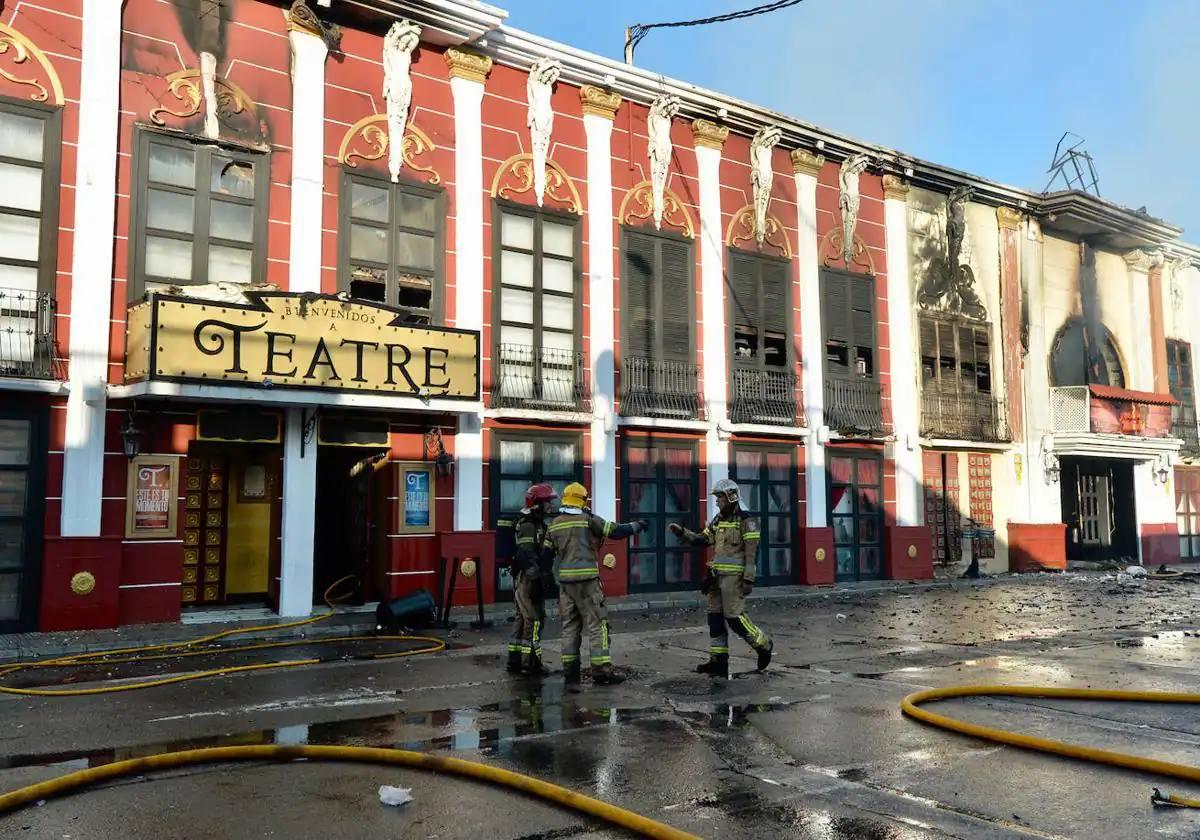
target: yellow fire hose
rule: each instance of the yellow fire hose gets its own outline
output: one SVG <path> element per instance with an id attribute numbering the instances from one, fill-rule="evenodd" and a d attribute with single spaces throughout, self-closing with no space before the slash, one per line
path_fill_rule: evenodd
<path id="1" fill-rule="evenodd" d="M 932 712 L 920 707 L 925 703 L 956 698 L 978 696 L 1027 697 L 1054 699 L 1154 703 L 1200 704 L 1200 694 L 1188 693 L 1047 687 L 1042 686 L 968 685 L 918 691 L 907 696 L 901 701 L 901 710 L 905 715 L 935 727 L 998 743 L 1046 753 L 1200 783 L 1200 768 L 1038 737 L 972 723 Z M 1155 804 L 1167 804 L 1200 809 L 1200 800 L 1163 794 L 1156 787 L 1151 801 Z"/>

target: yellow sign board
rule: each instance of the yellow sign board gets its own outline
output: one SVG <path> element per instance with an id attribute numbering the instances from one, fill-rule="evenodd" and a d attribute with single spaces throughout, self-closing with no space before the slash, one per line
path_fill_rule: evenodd
<path id="1" fill-rule="evenodd" d="M 405 325 L 405 313 L 381 304 L 322 295 L 275 292 L 247 292 L 248 304 L 228 303 L 157 294 L 131 308 L 127 316 L 126 379 L 315 389 L 479 400 L 479 334 L 473 331 Z"/>

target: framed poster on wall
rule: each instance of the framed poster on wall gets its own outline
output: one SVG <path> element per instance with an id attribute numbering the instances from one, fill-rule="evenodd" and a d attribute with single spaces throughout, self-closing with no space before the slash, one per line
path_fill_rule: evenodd
<path id="1" fill-rule="evenodd" d="M 128 466 L 126 504 L 126 537 L 134 539 L 141 538 L 172 538 L 176 536 L 178 501 L 178 480 L 179 456 L 166 456 L 143 455 L 130 460 Z"/>
<path id="2" fill-rule="evenodd" d="M 398 533 L 435 533 L 435 473 L 433 464 L 421 462 L 398 463 L 400 484 L 398 496 Z"/>

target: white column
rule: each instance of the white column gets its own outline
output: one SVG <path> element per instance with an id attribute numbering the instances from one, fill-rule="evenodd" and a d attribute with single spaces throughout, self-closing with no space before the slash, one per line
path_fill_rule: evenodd
<path id="1" fill-rule="evenodd" d="M 316 515 L 317 453 L 315 437 L 306 447 L 303 441 L 305 408 L 288 408 L 286 412 L 284 442 L 281 533 L 281 572 L 279 610 L 280 616 L 304 616 L 311 613 L 313 601 L 314 528 Z"/>
<path id="2" fill-rule="evenodd" d="M 85 0 L 83 7 L 79 125 L 79 148 L 75 176 L 75 208 L 70 311 L 69 375 L 61 525 L 62 536 L 100 536 L 109 340 L 113 276 L 113 238 L 115 207 L 121 40 L 121 3 L 110 0 Z"/>
<path id="3" fill-rule="evenodd" d="M 1045 451 L 1052 436 L 1049 408 L 1048 341 L 1044 302 L 1044 275 L 1042 234 L 1038 223 L 1029 219 L 1022 228 L 1021 272 L 1026 287 L 1029 306 L 1029 347 L 1024 371 L 1026 440 L 1024 444 L 1024 493 L 1018 492 L 1014 499 L 1012 518 L 1013 522 L 1042 524 L 1062 522 L 1061 491 L 1059 483 L 1047 481 L 1044 465 L 1050 456 Z"/>
<path id="4" fill-rule="evenodd" d="M 912 324 L 913 310 L 908 254 L 909 245 L 907 207 L 908 186 L 897 176 L 884 176 L 887 279 L 891 368 L 891 399 L 895 440 L 895 459 L 897 475 L 897 526 L 913 526 L 921 523 L 922 462 L 919 441 L 919 403 Z"/>
<path id="5" fill-rule="evenodd" d="M 702 310 L 703 339 L 702 350 L 704 397 L 709 425 L 706 435 L 708 494 L 716 482 L 729 477 L 729 444 L 717 428 L 727 420 L 727 362 L 724 293 L 723 236 L 720 196 L 720 166 L 723 143 L 728 134 L 728 128 L 698 119 L 693 124 L 698 172 Z"/>
<path id="6" fill-rule="evenodd" d="M 1153 354 L 1150 339 L 1151 308 L 1148 274 L 1153 258 L 1144 251 L 1136 250 L 1125 254 L 1127 261 L 1132 323 L 1137 327 L 1137 338 L 1131 347 L 1125 348 L 1130 355 L 1133 377 L 1126 385 L 1134 390 L 1154 391 Z"/>
<path id="7" fill-rule="evenodd" d="M 289 35 L 292 53 L 292 159 L 289 290 L 295 292 L 319 292 L 321 288 L 321 244 L 324 165 L 324 141 L 325 65 L 328 49 L 324 38 L 304 29 L 290 28 Z"/>
<path id="8" fill-rule="evenodd" d="M 620 100 L 617 96 L 589 86 L 582 89 L 583 117 L 587 141 L 587 199 L 589 258 L 590 365 L 593 379 L 593 413 L 591 441 L 592 479 L 592 506 L 597 515 L 616 521 L 617 474 L 616 425 L 614 409 L 615 387 L 615 338 L 613 258 L 613 215 L 611 141 L 613 119 Z"/>
<path id="9" fill-rule="evenodd" d="M 1148 525 L 1174 524 L 1176 520 L 1176 506 L 1174 482 L 1174 470 L 1168 466 L 1167 479 L 1165 483 L 1159 481 L 1155 473 L 1167 462 L 1155 459 L 1134 464 L 1135 509 L 1137 525 L 1139 563 L 1144 563 L 1142 542 L 1143 526 Z"/>
<path id="10" fill-rule="evenodd" d="M 450 82 L 453 99 L 455 131 L 455 201 L 456 300 L 455 327 L 482 332 L 484 285 L 483 244 L 483 176 L 481 112 L 485 78 L 491 66 L 491 59 L 451 47 L 445 54 L 451 77 Z M 460 414 L 455 439 L 455 530 L 468 531 L 483 529 L 483 464 L 482 417 L 474 414 Z"/>
<path id="11" fill-rule="evenodd" d="M 798 239 L 796 252 L 800 285 L 802 384 L 806 423 L 809 433 L 805 449 L 806 527 L 816 528 L 827 527 L 826 451 L 821 439 L 827 435 L 824 425 L 823 402 L 823 367 L 824 353 L 822 337 L 816 194 L 819 172 L 824 163 L 823 156 L 814 155 L 804 150 L 794 150 L 791 155 L 793 166 L 798 208 Z"/>

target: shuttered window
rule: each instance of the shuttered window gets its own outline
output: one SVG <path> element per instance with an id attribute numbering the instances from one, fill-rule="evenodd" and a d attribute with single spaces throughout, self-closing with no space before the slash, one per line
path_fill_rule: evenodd
<path id="1" fill-rule="evenodd" d="M 875 379 L 877 371 L 875 328 L 875 278 L 828 271 L 822 273 L 821 282 L 822 298 L 822 318 L 826 352 L 825 370 L 829 376 L 842 379 Z"/>
<path id="2" fill-rule="evenodd" d="M 653 360 L 688 362 L 692 359 L 694 321 L 692 267 L 694 262 L 691 244 L 673 238 L 625 229 L 624 234 L 624 298 L 622 312 L 624 327 L 623 348 L 625 356 Z"/>
<path id="3" fill-rule="evenodd" d="M 1189 454 L 1195 454 L 1199 448 L 1194 385 L 1190 344 L 1180 340 L 1167 340 L 1167 349 L 1169 390 L 1172 396 L 1179 400 L 1179 405 L 1172 406 L 1172 434 L 1184 441 L 1184 450 Z"/>
<path id="4" fill-rule="evenodd" d="M 919 320 L 919 338 L 922 385 L 925 390 L 936 390 L 940 393 L 961 395 L 990 394 L 992 390 L 989 326 L 923 315 Z"/>
<path id="5" fill-rule="evenodd" d="M 791 315 L 789 288 L 789 264 L 783 261 L 737 251 L 730 251 L 727 281 L 729 300 L 729 315 L 732 328 L 733 362 L 736 367 L 764 370 L 786 370 L 790 363 L 789 347 Z"/>

